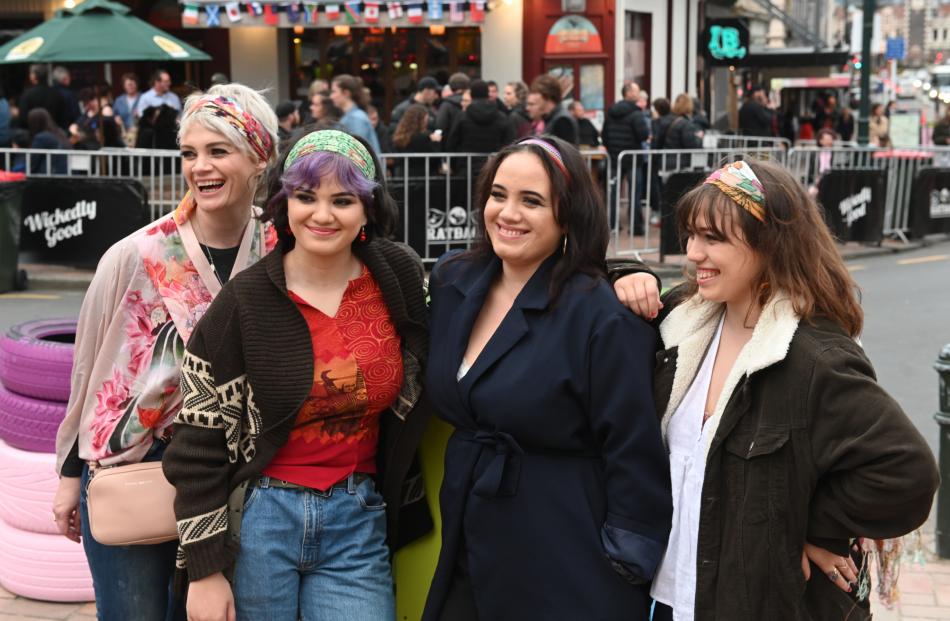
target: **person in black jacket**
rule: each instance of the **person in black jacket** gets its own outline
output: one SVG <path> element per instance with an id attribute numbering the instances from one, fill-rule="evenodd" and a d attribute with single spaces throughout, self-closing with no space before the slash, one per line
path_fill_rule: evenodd
<path id="1" fill-rule="evenodd" d="M 513 81 L 506 84 L 503 97 L 506 105 L 509 110 L 509 119 L 514 129 L 517 138 L 522 138 L 532 134 L 532 121 L 526 109 L 526 102 L 528 91 L 528 87 L 524 82 L 518 81 Z"/>
<path id="2" fill-rule="evenodd" d="M 639 86 L 634 82 L 625 83 L 621 91 L 622 99 L 610 107 L 607 113 L 602 134 L 602 139 L 610 157 L 613 169 L 619 171 L 616 176 L 624 188 L 629 189 L 630 172 L 636 167 L 636 179 L 633 205 L 638 208 L 633 209 L 632 226 L 635 234 L 642 234 L 643 230 L 642 214 L 640 208 L 645 182 L 646 158 L 642 156 L 628 157 L 622 161 L 618 161 L 620 153 L 627 150 L 642 150 L 650 147 L 651 130 L 648 119 L 637 103 L 640 92 Z M 617 206 L 611 203 L 611 226 L 615 217 Z"/>
<path id="3" fill-rule="evenodd" d="M 579 101 L 575 100 L 569 104 L 568 110 L 575 119 L 578 125 L 579 137 L 580 146 L 589 147 L 599 147 L 601 144 L 601 138 L 600 133 L 591 121 L 586 115 L 583 104 Z"/>
<path id="4" fill-rule="evenodd" d="M 703 138 L 704 132 L 695 125 L 692 119 L 693 115 L 693 100 L 688 94 L 683 93 L 676 97 L 671 111 L 674 118 L 667 131 L 663 143 L 663 148 L 668 150 L 699 149 L 703 148 Z M 667 155 L 665 169 L 668 172 L 674 172 L 681 168 L 689 168 L 689 157 L 683 153 Z"/>
<path id="5" fill-rule="evenodd" d="M 419 82 L 417 86 L 416 91 L 413 95 L 395 106 L 391 113 L 389 127 L 390 133 L 395 133 L 400 120 L 410 105 L 414 103 L 422 105 L 427 109 L 429 115 L 428 122 L 428 129 L 430 132 L 435 130 L 436 126 L 436 116 L 437 112 L 435 104 L 438 100 L 440 91 L 440 87 L 436 79 L 431 77 L 424 77 Z"/>
<path id="6" fill-rule="evenodd" d="M 743 135 L 769 137 L 773 136 L 773 120 L 774 112 L 767 107 L 767 100 L 764 91 L 759 87 L 753 87 L 738 113 L 740 129 Z"/>
<path id="7" fill-rule="evenodd" d="M 470 93 L 472 100 L 471 104 L 457 116 L 454 124 L 448 135 L 445 150 L 449 152 L 466 153 L 492 153 L 499 150 L 514 139 L 514 130 L 507 118 L 488 97 L 488 87 L 485 81 L 476 80 L 471 83 Z"/>
<path id="8" fill-rule="evenodd" d="M 441 130 L 444 135 L 448 135 L 454 124 L 456 118 L 462 111 L 462 97 L 464 92 L 470 88 L 470 77 L 463 73 L 456 73 L 449 77 L 448 85 L 452 92 L 452 94 L 444 98 L 438 109 L 436 120 L 436 129 Z"/>
<path id="9" fill-rule="evenodd" d="M 536 126 L 535 133 L 555 136 L 570 143 L 576 147 L 579 143 L 578 129 L 576 121 L 561 105 L 562 91 L 560 82 L 555 77 L 547 74 L 536 77 L 531 85 L 527 99 L 527 112 Z"/>
<path id="10" fill-rule="evenodd" d="M 46 66 L 41 64 L 30 65 L 29 78 L 32 86 L 23 93 L 19 100 L 19 123 L 21 127 L 28 128 L 28 122 L 29 112 L 36 108 L 41 108 L 47 111 L 59 127 L 65 128 L 73 121 L 73 117 L 67 117 L 65 105 L 63 98 L 59 91 L 48 85 L 48 72 Z"/>

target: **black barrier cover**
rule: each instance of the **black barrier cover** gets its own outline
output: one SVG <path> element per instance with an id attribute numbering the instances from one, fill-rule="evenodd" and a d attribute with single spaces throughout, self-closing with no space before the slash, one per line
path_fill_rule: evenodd
<path id="1" fill-rule="evenodd" d="M 443 177 L 430 177 L 428 183 L 428 204 L 426 200 L 426 182 L 424 178 L 409 178 L 408 207 L 405 203 L 405 178 L 397 177 L 390 180 L 388 187 L 391 195 L 395 197 L 399 212 L 396 237 L 405 241 L 422 257 L 426 257 L 426 242 L 430 243 L 428 251 L 430 263 L 449 250 L 466 248 L 469 242 L 475 239 L 477 229 L 474 215 L 470 215 L 466 207 L 470 201 L 470 192 L 466 177 L 452 177 L 450 181 Z M 408 231 L 403 231 L 406 208 L 409 212 Z M 426 204 L 430 207 L 427 215 Z"/>
<path id="2" fill-rule="evenodd" d="M 915 238 L 919 238 L 929 234 L 950 233 L 950 168 L 927 167 L 920 170 L 914 181 L 911 202 L 911 207 L 909 224 L 911 236 Z"/>
<path id="3" fill-rule="evenodd" d="M 883 238 L 884 211 L 886 192 L 886 177 L 883 171 L 875 169 L 850 169 L 846 170 L 830 170 L 819 182 L 819 203 L 824 207 L 825 219 L 833 235 L 841 242 L 854 241 L 879 244 Z"/>
<path id="4" fill-rule="evenodd" d="M 660 252 L 661 258 L 667 255 L 677 255 L 685 253 L 677 229 L 675 217 L 675 207 L 679 200 L 684 194 L 704 181 L 711 171 L 705 170 L 677 172 L 669 176 L 663 183 L 661 203 L 661 221 Z"/>
<path id="5" fill-rule="evenodd" d="M 93 268 L 107 249 L 117 241 L 149 223 L 149 217 L 145 187 L 135 179 L 64 178 L 34 178 L 28 180 L 22 202 L 21 258 L 28 261 Z"/>

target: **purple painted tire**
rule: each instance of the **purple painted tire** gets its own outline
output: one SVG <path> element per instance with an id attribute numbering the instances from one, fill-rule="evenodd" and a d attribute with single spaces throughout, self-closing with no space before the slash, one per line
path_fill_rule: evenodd
<path id="1" fill-rule="evenodd" d="M 82 545 L 71 541 L 60 535 L 34 533 L 14 528 L 0 519 L 0 585 L 14 594 L 38 600 L 58 602 L 86 602 L 94 599 L 92 580 Z"/>
<path id="2" fill-rule="evenodd" d="M 10 526 L 24 531 L 48 534 L 59 534 L 56 524 L 49 518 L 59 480 L 55 469 L 56 455 L 49 453 L 29 452 L 14 448 L 0 440 L 0 519 Z"/>
<path id="3" fill-rule="evenodd" d="M 70 379 L 77 321 L 73 319 L 48 319 L 25 322 L 14 326 L 0 340 L 0 383 L 12 392 L 33 398 L 64 402 L 68 400 L 70 391 Z"/>
<path id="4" fill-rule="evenodd" d="M 13 393 L 0 386 L 0 438 L 11 446 L 24 450 L 42 452 L 55 452 L 55 444 L 58 428 L 65 415 L 66 403 L 38 400 Z"/>

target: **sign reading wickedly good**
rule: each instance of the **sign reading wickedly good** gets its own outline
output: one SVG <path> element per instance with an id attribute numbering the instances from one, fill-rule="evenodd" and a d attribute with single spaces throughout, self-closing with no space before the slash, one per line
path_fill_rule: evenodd
<path id="1" fill-rule="evenodd" d="M 23 196 L 20 248 L 22 256 L 32 262 L 88 267 L 94 267 L 102 255 L 111 245 L 148 223 L 149 219 L 145 190 L 141 183 L 133 179 L 59 178 L 34 178 L 28 180 Z"/>
<path id="2" fill-rule="evenodd" d="M 851 241 L 878 243 L 883 239 L 884 205 L 886 190 L 886 175 L 875 169 L 851 169 L 843 170 L 833 169 L 824 175 L 819 184 L 819 202 L 824 209 L 826 221 L 833 235 L 841 242 Z"/>
<path id="3" fill-rule="evenodd" d="M 950 168 L 944 167 L 928 167 L 920 169 L 914 180 L 910 208 L 909 221 L 910 235 L 915 238 L 919 238 L 932 234 L 946 233 L 950 232 Z"/>
<path id="4" fill-rule="evenodd" d="M 744 21 L 739 19 L 716 19 L 707 21 L 707 25 L 702 34 L 701 48 L 710 64 L 726 66 L 731 65 L 741 65 L 749 55 L 749 31 Z"/>

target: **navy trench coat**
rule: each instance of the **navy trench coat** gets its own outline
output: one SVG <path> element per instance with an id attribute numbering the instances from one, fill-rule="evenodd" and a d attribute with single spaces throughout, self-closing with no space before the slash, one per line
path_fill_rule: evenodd
<path id="1" fill-rule="evenodd" d="M 474 323 L 501 264 L 497 257 L 481 263 L 465 258 L 446 261 L 447 255 L 434 267 L 430 281 L 431 309 L 431 347 L 426 386 L 440 416 L 456 427 L 447 447 L 441 498 L 443 537 L 441 553 L 422 619 L 438 620 L 460 556 L 464 555 L 480 620 L 647 620 L 650 599 L 646 584 L 653 576 L 668 539 L 672 512 L 669 469 L 652 397 L 652 376 L 657 338 L 652 328 L 621 306 L 607 282 L 579 275 L 572 278 L 554 305 L 549 298 L 550 272 L 559 254 L 551 257 L 534 274 L 468 373 L 459 382 L 455 379 Z"/>

